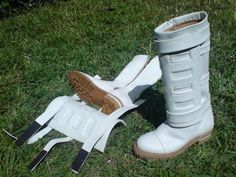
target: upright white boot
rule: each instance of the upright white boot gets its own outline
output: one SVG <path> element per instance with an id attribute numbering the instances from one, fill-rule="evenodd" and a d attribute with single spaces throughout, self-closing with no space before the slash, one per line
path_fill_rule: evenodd
<path id="1" fill-rule="evenodd" d="M 134 152 L 139 156 L 143 158 L 153 159 L 157 159 L 173 157 L 184 152 L 188 147 L 196 143 L 201 143 L 209 139 L 214 125 L 214 120 L 210 102 L 209 83 L 209 76 L 208 69 L 209 65 L 210 35 L 207 12 L 197 12 L 178 17 L 164 23 L 155 29 L 156 42 L 159 53 L 161 68 L 163 73 L 162 78 L 166 89 L 165 96 L 166 103 L 167 121 L 162 124 L 155 130 L 141 136 L 134 145 Z"/>
<path id="2" fill-rule="evenodd" d="M 126 86 L 134 80 L 140 73 L 145 67 L 146 65 L 149 61 L 149 56 L 145 55 L 136 55 L 132 60 L 121 72 L 113 81 L 105 81 L 91 76 L 82 72 L 76 71 L 71 72 L 68 74 L 69 82 L 72 86 L 73 88 L 82 100 L 88 103 L 92 103 L 101 106 L 103 105 L 104 96 L 114 89 L 124 87 Z"/>
<path id="3" fill-rule="evenodd" d="M 125 87 L 113 90 L 107 94 L 104 98 L 104 103 L 102 107 L 102 112 L 109 114 L 113 112 L 115 110 L 126 105 L 130 105 L 131 104 L 138 99 L 144 90 L 145 90 L 157 82 L 161 77 L 161 73 L 158 55 L 150 61 L 142 71 L 135 79 L 135 80 Z"/>

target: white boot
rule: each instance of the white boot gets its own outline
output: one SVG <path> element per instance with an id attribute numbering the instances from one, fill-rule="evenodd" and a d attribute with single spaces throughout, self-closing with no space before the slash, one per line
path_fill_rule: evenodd
<path id="1" fill-rule="evenodd" d="M 104 97 L 107 94 L 112 90 L 116 89 L 117 88 L 124 87 L 126 86 L 134 80 L 144 68 L 149 61 L 149 57 L 146 55 L 136 55 L 132 60 L 121 72 L 113 81 L 106 81 L 95 78 L 86 74 L 82 72 L 76 71 L 70 72 L 68 75 L 69 81 L 72 86 L 81 99 L 86 102 L 89 103 L 98 104 L 96 105 L 102 106 Z"/>
<path id="2" fill-rule="evenodd" d="M 164 23 L 155 29 L 157 47 L 159 52 L 161 67 L 163 73 L 162 78 L 165 86 L 166 92 L 165 94 L 167 114 L 167 121 L 159 126 L 156 130 L 152 131 L 141 136 L 134 145 L 134 152 L 139 156 L 143 158 L 153 159 L 157 159 L 173 157 L 184 152 L 190 145 L 197 143 L 201 143 L 209 139 L 214 125 L 214 120 L 210 101 L 208 63 L 209 59 L 210 41 L 209 42 L 210 35 L 208 19 L 207 13 L 203 12 L 197 12 L 175 18 Z"/>
<path id="3" fill-rule="evenodd" d="M 150 87 L 151 86 L 158 81 L 161 77 L 161 72 L 159 64 L 159 60 L 158 56 L 156 56 L 148 63 L 141 73 L 137 76 L 135 80 L 125 87 L 113 90 L 107 94 L 104 98 L 104 103 L 102 107 L 102 112 L 109 114 L 115 110 L 125 105 L 129 105 L 139 98 L 143 91 Z"/>

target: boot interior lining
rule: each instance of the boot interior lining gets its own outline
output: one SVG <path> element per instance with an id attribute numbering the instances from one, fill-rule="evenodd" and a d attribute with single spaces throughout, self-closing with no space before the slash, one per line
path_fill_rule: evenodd
<path id="1" fill-rule="evenodd" d="M 188 26 L 195 24 L 200 22 L 202 20 L 190 20 L 192 21 L 188 21 L 178 24 L 174 25 L 171 27 L 165 30 L 165 32 L 170 31 L 175 31 L 185 27 Z"/>

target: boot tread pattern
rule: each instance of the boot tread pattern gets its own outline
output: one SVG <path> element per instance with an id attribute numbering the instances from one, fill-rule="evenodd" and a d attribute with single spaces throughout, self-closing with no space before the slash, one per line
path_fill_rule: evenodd
<path id="1" fill-rule="evenodd" d="M 90 104 L 96 104 L 100 106 L 102 106 L 104 97 L 107 93 L 103 90 L 98 87 L 87 77 L 81 73 L 76 71 L 68 73 L 69 83 L 71 85 L 73 89 L 79 96 L 82 100 Z"/>
<path id="2" fill-rule="evenodd" d="M 108 95 L 107 94 L 104 98 L 104 103 L 102 107 L 102 110 L 101 111 L 106 114 L 110 114 L 114 111 L 120 107 L 116 100 L 111 97 Z"/>

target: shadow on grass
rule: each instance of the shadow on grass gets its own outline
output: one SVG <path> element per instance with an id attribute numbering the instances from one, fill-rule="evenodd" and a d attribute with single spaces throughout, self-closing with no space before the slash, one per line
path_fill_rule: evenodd
<path id="1" fill-rule="evenodd" d="M 146 100 L 147 100 L 138 110 L 138 111 L 143 117 L 145 119 L 150 122 L 155 126 L 153 127 L 157 127 L 161 124 L 166 120 L 165 102 L 164 95 L 156 90 L 154 90 L 150 88 L 143 93 L 141 97 Z"/>
<path id="2" fill-rule="evenodd" d="M 140 106 L 141 107 L 135 108 L 124 113 L 120 118 L 121 119 L 122 119 L 128 115 L 136 109 L 139 114 L 141 114 L 141 116 L 152 124 L 156 128 L 166 120 L 166 115 L 165 102 L 164 95 L 158 91 L 151 88 L 149 88 L 142 94 L 140 99 L 144 99 L 147 101 Z M 113 128 L 116 128 L 120 126 L 122 124 L 118 124 Z"/>
<path id="3" fill-rule="evenodd" d="M 68 1 L 66 0 L 2 0 L 4 1 L 0 1 L 0 20 L 6 18 L 18 15 L 25 13 L 26 13 L 31 10 L 35 8 L 38 8 L 47 4 L 54 4 L 61 1 Z"/>

